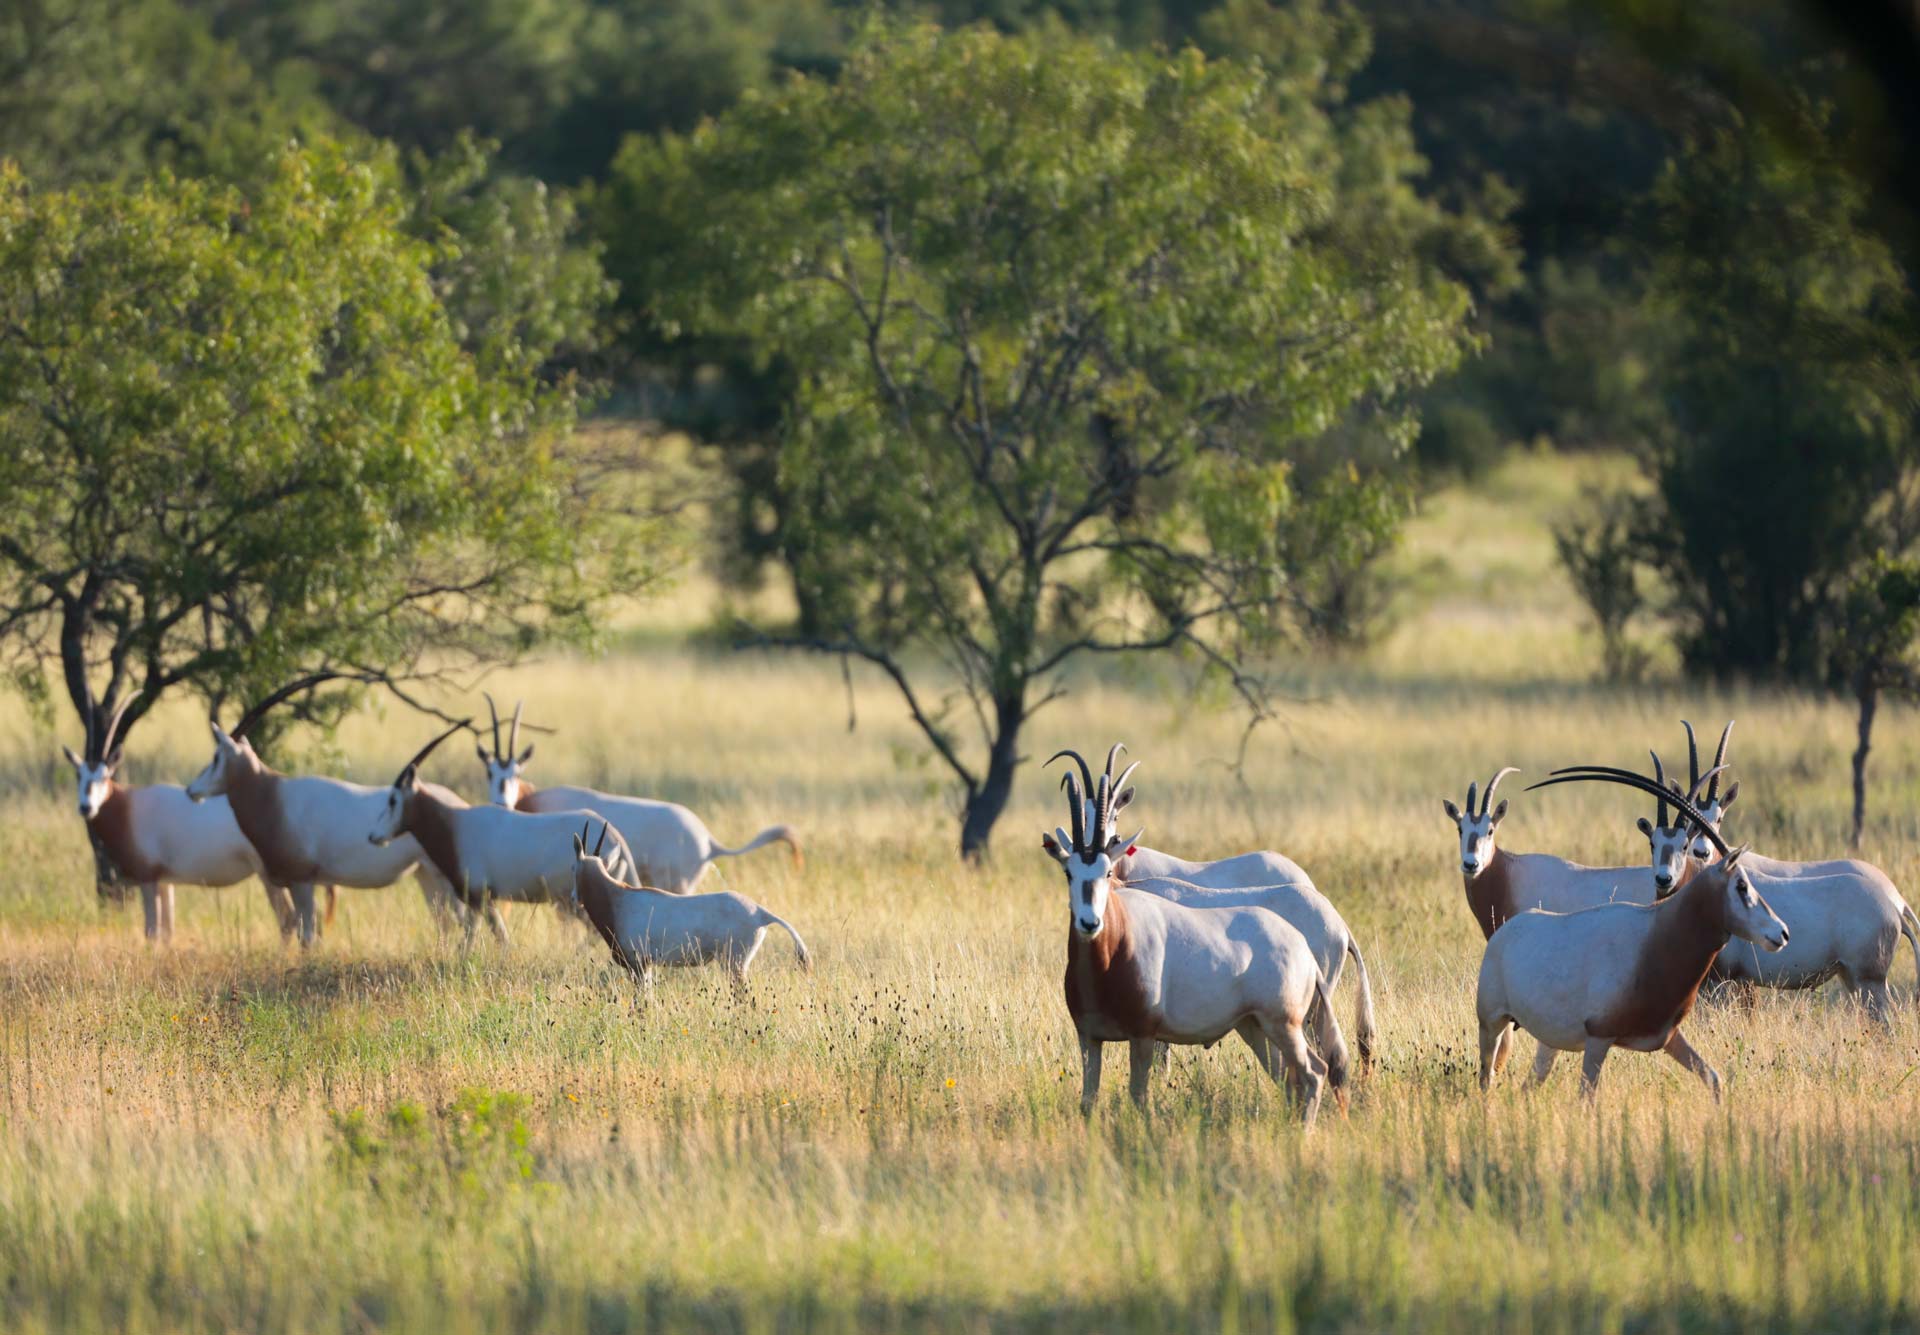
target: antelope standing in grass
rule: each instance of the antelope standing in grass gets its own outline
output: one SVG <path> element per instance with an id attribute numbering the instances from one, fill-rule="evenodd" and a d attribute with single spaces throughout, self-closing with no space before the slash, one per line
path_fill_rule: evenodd
<path id="1" fill-rule="evenodd" d="M 675 895 L 623 881 L 601 856 L 609 827 L 602 819 L 600 836 L 591 854 L 584 845 L 589 826 L 572 833 L 573 871 L 569 886 L 571 901 L 608 945 L 615 960 L 637 977 L 650 993 L 656 966 L 690 967 L 718 961 L 727 967 L 738 989 L 745 989 L 747 973 L 769 927 L 778 926 L 791 936 L 800 968 L 810 971 L 813 963 L 804 940 L 792 925 L 745 896 L 732 892 Z"/>
<path id="2" fill-rule="evenodd" d="M 1735 936 L 1772 952 L 1788 946 L 1792 933 L 1757 891 L 1743 864 L 1745 850 L 1728 850 L 1716 833 L 1711 838 L 1723 858 L 1653 905 L 1613 903 L 1568 913 L 1528 910 L 1508 919 L 1488 940 L 1476 992 L 1482 1091 L 1507 1061 L 1516 1025 L 1534 1036 L 1544 1050 L 1583 1052 L 1582 1092 L 1592 1097 L 1606 1056 L 1615 1046 L 1637 1051 L 1663 1051 L 1698 1077 L 1719 1101 L 1721 1077 L 1679 1032 L 1715 959 Z M 1693 804 L 1643 776 L 1584 772 L 1575 779 L 1619 783 L 1665 798 L 1690 820 L 1699 819 Z M 1575 780 L 1559 776 L 1534 787 Z"/>
<path id="3" fill-rule="evenodd" d="M 1920 977 L 1920 920 L 1884 871 L 1858 858 L 1791 863 L 1748 851 L 1741 867 L 1794 933 L 1789 948 L 1765 955 L 1741 944 L 1730 944 L 1714 965 L 1713 978 L 1739 985 L 1742 1003 L 1751 1006 L 1754 986 L 1790 990 L 1814 988 L 1838 976 L 1873 1019 L 1888 1022 L 1893 1001 L 1887 981 L 1904 936 Z M 1734 783 L 1721 798 L 1714 777 L 1690 846 L 1695 867 L 1706 866 L 1719 847 L 1720 825 L 1739 788 Z M 1712 777 L 1723 769 L 1731 721 L 1722 736 Z M 1567 774 L 1614 773 L 1602 767 L 1580 767 Z M 1692 728 L 1687 726 L 1691 753 Z"/>
<path id="4" fill-rule="evenodd" d="M 173 785 L 125 786 L 115 777 L 123 758 L 118 728 L 135 695 L 129 694 L 113 710 L 104 732 L 95 737 L 90 726 L 83 756 L 61 747 L 77 776 L 79 813 L 105 848 L 118 874 L 140 886 L 147 940 L 169 942 L 173 936 L 176 883 L 223 888 L 252 877 L 262 877 L 267 897 L 284 934 L 292 930 L 286 890 L 265 881 L 261 860 L 243 835 L 226 801 L 195 804 L 183 788 Z"/>
<path id="5" fill-rule="evenodd" d="M 1157 1043 L 1211 1045 L 1230 1033 L 1238 1033 L 1273 1080 L 1286 1085 L 1311 1125 L 1325 1084 L 1331 1084 L 1344 1108 L 1348 1053 L 1328 1000 L 1324 979 L 1304 936 L 1278 915 L 1258 906 L 1196 908 L 1114 883 L 1109 831 L 1118 794 L 1103 776 L 1089 808 L 1071 773 L 1067 781 L 1070 829 L 1054 832 L 1069 890 L 1070 916 L 1063 991 L 1078 1035 L 1083 1063 L 1082 1113 L 1090 1113 L 1099 1091 L 1104 1043 L 1124 1040 L 1131 1048 L 1130 1095 L 1145 1111 Z M 1323 1057 L 1310 1050 L 1304 1031 L 1312 1025 Z"/>
<path id="6" fill-rule="evenodd" d="M 1355 1041 L 1361 1073 L 1370 1069 L 1377 1036 L 1369 974 L 1357 942 L 1341 915 L 1298 866 L 1278 853 L 1256 852 L 1208 863 L 1185 861 L 1129 841 L 1122 842 L 1112 822 L 1132 800 L 1134 791 L 1125 784 L 1138 765 L 1135 761 L 1116 779 L 1112 770 L 1124 745 L 1116 743 L 1107 758 L 1103 782 L 1112 796 L 1110 813 L 1104 826 L 1090 805 L 1087 814 L 1095 840 L 1113 861 L 1112 882 L 1193 907 L 1261 907 L 1279 915 L 1303 935 L 1319 967 L 1329 994 L 1337 990 L 1347 958 L 1353 959 L 1357 982 Z M 1064 756 L 1076 762 L 1088 793 L 1096 788 L 1089 764 L 1076 752 L 1065 749 L 1049 759 L 1049 765 Z M 1052 835 L 1042 835 L 1043 848 L 1064 867 L 1071 855 Z"/>
<path id="7" fill-rule="evenodd" d="M 316 936 L 314 885 L 385 888 L 412 870 L 433 916 L 444 926 L 453 902 L 451 890 L 412 838 L 398 839 L 383 847 L 370 844 L 365 834 L 385 800 L 387 790 L 331 778 L 284 775 L 266 766 L 243 735 L 230 734 L 210 720 L 215 752 L 208 764 L 184 791 L 195 803 L 225 797 L 242 832 L 256 852 L 269 880 L 289 887 L 300 943 L 310 947 Z M 504 939 L 505 929 L 496 912 L 489 912 L 490 926 Z M 446 790 L 436 790 L 445 801 L 458 804 L 461 799 Z"/>
<path id="8" fill-rule="evenodd" d="M 534 751 L 533 743 L 517 753 L 522 701 L 516 703 L 506 747 L 501 748 L 500 723 L 492 698 L 487 696 L 492 724 L 492 753 L 476 740 L 476 751 L 486 771 L 491 802 L 530 814 L 591 809 L 605 814 L 632 849 L 641 882 L 671 893 L 693 892 L 715 859 L 745 855 L 777 841 L 788 845 L 796 868 L 803 861 L 798 834 L 790 825 L 771 825 L 738 849 L 720 845 L 697 815 L 677 803 L 616 795 L 582 787 L 537 788 L 526 780 L 523 772 Z"/>
<path id="9" fill-rule="evenodd" d="M 470 948 L 475 914 L 491 911 L 499 900 L 523 903 L 567 902 L 575 868 L 569 838 L 582 820 L 602 820 L 597 812 L 584 809 L 561 813 L 527 813 L 496 806 L 473 807 L 457 801 L 450 802 L 419 780 L 419 767 L 446 738 L 469 725 L 462 720 L 426 744 L 400 771 L 364 836 L 367 842 L 380 848 L 411 837 L 468 911 L 465 941 Z M 624 842 L 616 833 L 613 866 L 631 872 L 631 859 Z"/>

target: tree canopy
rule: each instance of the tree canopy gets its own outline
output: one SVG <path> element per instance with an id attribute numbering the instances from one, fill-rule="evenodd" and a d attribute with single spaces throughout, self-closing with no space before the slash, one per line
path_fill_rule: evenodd
<path id="1" fill-rule="evenodd" d="M 808 614 L 799 632 L 769 640 L 858 656 L 885 670 L 966 795 L 962 850 L 978 855 L 1007 798 L 1022 728 L 1075 656 L 1184 647 L 1251 687 L 1243 652 L 1303 611 L 1290 537 L 1344 505 L 1350 522 L 1394 520 L 1350 498 L 1366 486 L 1361 440 L 1390 453 L 1413 432 L 1404 394 L 1452 367 L 1471 344 L 1468 293 L 1441 262 L 1468 226 L 1419 197 L 1402 105 L 1343 106 L 1327 62 L 1294 58 L 1286 67 L 1122 50 L 1072 34 L 872 26 L 832 82 L 804 78 L 744 103 L 688 136 L 629 144 L 602 207 L 611 260 L 661 336 L 733 337 L 762 365 L 795 368 L 774 471 L 784 504 L 780 548 Z M 962 684 L 962 708 L 932 700 L 913 656 L 928 649 Z M 984 761 L 964 738 L 954 715 L 976 722 Z M 1315 455 L 1339 431 L 1335 460 Z"/>
<path id="2" fill-rule="evenodd" d="M 579 621 L 582 592 L 573 564 L 577 541 L 564 473 L 551 448 L 573 412 L 569 390 L 539 382 L 523 359 L 468 350 L 436 291 L 436 274 L 460 260 L 457 242 L 410 235 L 409 206 L 390 155 L 369 160 L 327 144 L 282 152 L 253 190 L 157 175 L 141 182 L 38 190 L 15 168 L 0 172 L 0 648 L 30 691 L 56 676 L 83 719 L 138 688 L 126 726 L 173 689 L 253 700 L 299 668 L 338 665 L 396 674 L 418 670 L 426 656 L 494 655 Z"/>

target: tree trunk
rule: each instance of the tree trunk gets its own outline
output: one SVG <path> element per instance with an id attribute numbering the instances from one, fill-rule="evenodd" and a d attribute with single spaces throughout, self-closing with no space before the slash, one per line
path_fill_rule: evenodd
<path id="1" fill-rule="evenodd" d="M 963 860 L 978 864 L 987 856 L 991 831 L 1010 799 L 1018 757 L 1017 749 L 1019 732 L 1024 720 L 1024 698 L 1012 698 L 995 702 L 996 728 L 990 752 L 988 769 L 982 781 L 970 791 L 964 808 L 960 850 Z"/>
<path id="2" fill-rule="evenodd" d="M 1857 728 L 1858 743 L 1852 757 L 1853 791 L 1852 848 L 1857 851 L 1861 844 L 1865 817 L 1866 795 L 1866 768 L 1871 745 L 1871 734 L 1877 710 L 1879 687 L 1870 678 L 1862 677 L 1856 683 L 1856 693 L 1859 709 Z"/>

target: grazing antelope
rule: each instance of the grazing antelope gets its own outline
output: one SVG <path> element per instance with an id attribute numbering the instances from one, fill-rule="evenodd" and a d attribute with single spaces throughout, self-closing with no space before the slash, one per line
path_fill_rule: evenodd
<path id="1" fill-rule="evenodd" d="M 1528 910 L 1508 919 L 1489 939 L 1479 975 L 1476 999 L 1480 1052 L 1479 1082 L 1484 1092 L 1509 1055 L 1515 1026 L 1532 1034 L 1545 1050 L 1583 1052 L 1582 1092 L 1593 1096 L 1606 1055 L 1614 1048 L 1665 1052 L 1699 1078 L 1719 1101 L 1722 1087 L 1719 1075 L 1679 1032 L 1715 959 L 1734 936 L 1774 952 L 1788 946 L 1791 932 L 1757 891 L 1743 864 L 1745 850 L 1728 850 L 1716 834 L 1711 838 L 1724 857 L 1655 904 L 1613 903 L 1568 913 Z M 1583 773 L 1574 778 L 1550 778 L 1532 787 L 1579 780 L 1614 782 L 1662 796 L 1667 788 L 1639 775 Z M 1687 819 L 1698 820 L 1697 809 L 1676 794 L 1667 797 Z"/>
<path id="2" fill-rule="evenodd" d="M 697 815 L 677 803 L 610 794 L 583 787 L 536 788 L 524 778 L 524 768 L 534 752 L 533 743 L 516 755 L 522 702 L 516 703 L 507 745 L 501 747 L 500 724 L 491 696 L 487 696 L 492 722 L 492 753 L 476 740 L 476 750 L 487 774 L 491 802 L 530 814 L 593 809 L 605 814 L 633 852 L 642 882 L 670 893 L 688 893 L 695 889 L 715 859 L 747 854 L 776 841 L 788 844 L 796 867 L 803 861 L 797 831 L 785 824 L 768 827 L 738 849 L 720 845 Z"/>
<path id="3" fill-rule="evenodd" d="M 1786 990 L 1814 988 L 1838 976 L 1873 1019 L 1889 1022 L 1892 1000 L 1887 979 L 1904 936 L 1920 976 L 1920 920 L 1884 871 L 1857 858 L 1791 863 L 1748 851 L 1741 866 L 1794 933 L 1790 947 L 1776 953 L 1761 954 L 1740 944 L 1729 945 L 1714 965 L 1713 978 L 1738 985 L 1742 1001 L 1750 1006 L 1755 985 Z M 1724 797 L 1717 799 L 1715 778 L 1689 848 L 1705 842 L 1708 858 L 1714 856 L 1721 820 L 1737 793 L 1738 784 L 1730 785 Z M 1723 733 L 1716 761 L 1724 762 L 1731 722 Z M 1600 767 L 1580 767 L 1567 773 L 1612 773 Z M 1692 867 L 1708 865 L 1704 860 L 1693 860 Z M 1718 775 L 1723 762 L 1708 774 Z"/>
<path id="4" fill-rule="evenodd" d="M 569 889 L 572 904 L 584 915 L 608 945 L 616 961 L 636 975 L 650 992 L 655 966 L 695 966 L 719 960 L 727 966 L 737 987 L 744 989 L 747 972 L 770 926 L 778 926 L 792 936 L 800 968 L 811 971 L 812 959 L 804 940 L 792 925 L 746 897 L 733 892 L 676 895 L 623 882 L 600 856 L 610 827 L 603 819 L 600 837 L 591 854 L 584 845 L 588 827 L 571 834 L 574 864 Z"/>
<path id="5" fill-rule="evenodd" d="M 102 735 L 93 735 L 91 708 L 84 757 L 63 746 L 62 751 L 77 773 L 79 812 L 93 835 L 101 841 L 118 874 L 140 885 L 146 939 L 167 942 L 173 936 L 176 883 L 222 888 L 256 876 L 262 876 L 267 898 L 285 934 L 292 930 L 286 890 L 265 881 L 261 861 L 242 833 L 227 802 L 196 804 L 176 785 L 125 786 L 115 776 L 123 759 L 118 727 L 137 692 L 124 697 L 114 709 Z"/>
<path id="6" fill-rule="evenodd" d="M 602 819 L 597 812 L 526 813 L 495 806 L 472 807 L 456 800 L 450 802 L 419 779 L 419 767 L 446 738 L 469 725 L 462 720 L 427 743 L 398 773 L 364 838 L 380 848 L 405 838 L 413 839 L 468 911 L 465 936 L 470 948 L 475 914 L 491 910 L 497 900 L 525 903 L 564 902 L 575 872 L 568 837 L 581 819 Z M 613 866 L 631 871 L 631 857 L 616 833 Z"/>
<path id="7" fill-rule="evenodd" d="M 1355 1041 L 1361 1073 L 1370 1069 L 1377 1036 L 1369 973 L 1358 944 L 1341 915 L 1301 869 L 1278 853 L 1256 852 L 1208 863 L 1190 862 L 1119 839 L 1110 821 L 1132 801 L 1133 791 L 1125 783 L 1139 764 L 1134 761 L 1116 780 L 1112 771 L 1124 744 L 1115 743 L 1107 758 L 1104 780 L 1113 797 L 1108 826 L 1095 826 L 1095 839 L 1113 861 L 1112 882 L 1193 907 L 1223 908 L 1257 906 L 1276 913 L 1303 934 L 1320 970 L 1329 995 L 1337 989 L 1347 957 L 1354 961 L 1357 980 Z M 1076 752 L 1065 749 L 1049 759 L 1050 764 L 1064 756 L 1076 761 L 1088 792 L 1095 790 L 1090 765 Z M 1050 835 L 1042 834 L 1042 846 L 1063 867 L 1071 855 Z"/>
<path id="8" fill-rule="evenodd" d="M 310 946 L 317 935 L 313 891 L 317 882 L 356 888 L 382 888 L 413 871 L 430 911 L 444 927 L 453 900 L 451 890 L 410 836 L 383 846 L 370 845 L 365 835 L 385 800 L 386 790 L 330 778 L 284 775 L 266 766 L 244 735 L 229 734 L 210 719 L 215 751 L 210 762 L 184 791 L 195 803 L 225 796 L 242 833 L 255 850 L 269 880 L 290 887 L 300 944 Z M 488 919 L 496 934 L 505 937 L 504 923 L 490 910 Z M 447 790 L 434 789 L 443 800 L 457 804 L 462 800 Z"/>
<path id="9" fill-rule="evenodd" d="M 1071 772 L 1067 782 L 1071 831 L 1055 829 L 1071 900 L 1064 992 L 1080 1043 L 1083 1065 L 1082 1112 L 1089 1115 L 1098 1094 L 1104 1043 L 1121 1040 L 1131 1045 L 1130 1095 L 1144 1112 L 1157 1043 L 1210 1045 L 1237 1032 L 1275 1083 L 1285 1082 L 1309 1126 L 1315 1117 L 1323 1086 L 1330 1083 L 1344 1108 L 1348 1058 L 1322 975 L 1303 934 L 1279 916 L 1260 907 L 1192 907 L 1114 883 L 1109 833 L 1117 794 L 1104 776 L 1089 808 Z M 1309 1048 L 1304 1029 L 1314 1027 L 1322 1059 Z"/>

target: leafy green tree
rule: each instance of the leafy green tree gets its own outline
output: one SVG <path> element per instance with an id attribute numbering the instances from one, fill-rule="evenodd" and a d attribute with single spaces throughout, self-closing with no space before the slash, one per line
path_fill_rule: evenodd
<path id="1" fill-rule="evenodd" d="M 0 175 L 0 646 L 24 687 L 45 693 L 53 674 L 82 719 L 97 723 L 129 689 L 140 690 L 125 727 L 175 689 L 253 700 L 301 669 L 334 666 L 392 676 L 489 657 L 580 625 L 586 588 L 575 564 L 584 550 L 555 448 L 571 421 L 566 387 L 545 388 L 517 361 L 467 352 L 434 289 L 435 268 L 458 261 L 453 242 L 411 238 L 387 165 L 327 145 L 284 152 L 267 181 L 250 191 L 161 176 L 139 185 L 36 190 L 13 168 Z"/>
<path id="2" fill-rule="evenodd" d="M 1805 150 L 1825 130 L 1820 115 L 1803 107 L 1808 123 L 1791 145 L 1764 127 L 1715 133 L 1668 171 L 1655 196 L 1661 238 L 1653 275 L 1653 309 L 1674 337 L 1654 384 L 1665 400 L 1668 425 L 1647 457 L 1658 500 L 1643 544 L 1666 583 L 1684 660 L 1693 669 L 1817 682 L 1824 679 L 1842 625 L 1841 604 L 1854 570 L 1876 549 L 1902 553 L 1917 531 L 1907 485 L 1915 479 L 1913 313 L 1908 276 L 1884 241 L 1866 223 L 1866 192 L 1842 159 Z"/>
<path id="3" fill-rule="evenodd" d="M 1403 447 L 1413 428 L 1400 397 L 1454 365 L 1469 345 L 1467 292 L 1435 260 L 1458 223 L 1413 192 L 1403 107 L 1337 108 L 1338 90 L 1310 72 L 1207 59 L 1197 51 L 1131 54 L 1053 29 L 1026 36 L 882 27 L 865 31 L 834 83 L 804 78 L 742 104 L 691 135 L 629 145 L 601 206 L 614 268 L 660 335 L 735 338 L 764 366 L 792 368 L 792 398 L 777 438 L 783 557 L 814 624 L 765 642 L 851 655 L 879 666 L 964 792 L 961 851 L 980 856 L 1009 796 L 1023 730 L 1075 658 L 1184 648 L 1257 697 L 1248 656 L 1293 621 L 1299 591 L 1286 546 L 1291 527 L 1321 510 L 1295 467 L 1332 427 Z M 932 693 L 925 652 L 959 685 L 944 705 Z"/>
<path id="4" fill-rule="evenodd" d="M 1920 664 L 1915 661 L 1916 640 L 1920 638 L 1920 561 L 1893 558 L 1878 552 L 1855 575 L 1842 605 L 1841 634 L 1835 664 L 1837 680 L 1850 691 L 1857 707 L 1857 745 L 1852 757 L 1853 793 L 1852 846 L 1860 846 L 1866 815 L 1867 766 L 1879 704 L 1883 694 L 1912 695 L 1920 685 Z"/>

